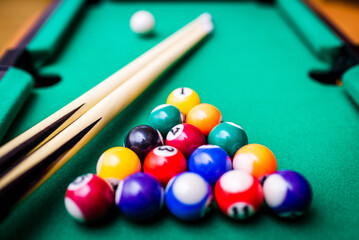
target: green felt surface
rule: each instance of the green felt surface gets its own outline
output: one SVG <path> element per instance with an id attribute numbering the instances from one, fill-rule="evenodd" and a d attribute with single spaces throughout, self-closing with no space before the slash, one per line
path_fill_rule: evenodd
<path id="1" fill-rule="evenodd" d="M 311 80 L 308 75 L 309 70 L 328 68 L 327 64 L 318 59 L 286 21 L 275 7 L 246 1 L 236 2 L 191 2 L 175 3 L 157 2 L 153 3 L 103 2 L 89 7 L 54 62 L 42 68 L 41 73 L 56 73 L 62 75 L 62 81 L 51 87 L 35 90 L 6 136 L 8 140 L 35 124 L 102 80 L 203 12 L 211 12 L 215 26 L 214 33 L 195 50 L 162 78 L 151 86 L 146 92 L 116 118 L 94 139 L 37 191 L 16 208 L 0 226 L 0 238 L 7 239 L 204 239 L 352 239 L 358 235 L 359 209 L 358 203 L 359 191 L 355 181 L 359 168 L 358 160 L 359 150 L 359 111 L 340 87 L 324 85 Z M 165 102 L 168 95 L 173 89 L 184 86 L 195 89 L 203 102 L 215 105 L 223 113 L 223 120 L 237 123 L 246 130 L 250 143 L 264 144 L 272 150 L 277 158 L 279 169 L 293 169 L 303 174 L 312 185 L 314 196 L 312 206 L 306 217 L 297 222 L 282 221 L 263 211 L 249 222 L 235 222 L 226 218 L 215 208 L 202 222 L 189 224 L 178 221 L 165 210 L 158 219 L 146 224 L 133 223 L 120 214 L 100 226 L 88 226 L 75 223 L 67 214 L 64 206 L 63 199 L 67 185 L 78 175 L 88 172 L 95 172 L 97 158 L 108 148 L 121 145 L 126 134 L 134 126 L 147 123 L 149 114 L 154 107 Z M 156 18 L 156 34 L 149 38 L 140 38 L 129 30 L 129 19 L 134 12 L 142 9 L 150 10 Z"/>
<path id="2" fill-rule="evenodd" d="M 15 118 L 17 114 L 20 110 L 27 98 L 30 94 L 33 88 L 34 82 L 32 76 L 26 72 L 22 70 L 13 67 L 8 69 L 4 76 L 0 80 L 0 94 L 1 98 L 0 105 L 0 143 L 3 138 L 6 132 Z"/>

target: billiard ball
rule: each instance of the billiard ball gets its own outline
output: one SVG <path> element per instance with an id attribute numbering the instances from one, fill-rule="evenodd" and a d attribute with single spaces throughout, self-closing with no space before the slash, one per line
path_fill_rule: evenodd
<path id="1" fill-rule="evenodd" d="M 295 218 L 303 215 L 307 211 L 310 206 L 312 199 L 312 192 L 311 187 L 308 181 L 300 174 L 294 171 L 282 170 L 269 175 L 265 179 L 263 185 L 264 198 L 266 204 L 277 216 L 285 218 Z"/>
<path id="2" fill-rule="evenodd" d="M 135 221 L 140 221 L 147 220 L 155 216 L 161 209 L 163 205 L 164 195 L 164 190 L 159 182 L 153 177 L 145 173 L 140 172 L 131 175 L 127 177 L 119 183 L 118 187 L 115 194 L 115 202 L 117 206 L 124 215 L 131 219 Z"/>
<path id="3" fill-rule="evenodd" d="M 208 182 L 199 175 L 195 173 L 190 172 L 186 172 L 178 175 L 172 178 L 166 187 L 165 198 L 166 203 L 167 207 L 173 215 L 183 220 L 190 221 L 197 220 L 204 217 L 209 210 L 210 204 L 212 200 L 213 196 L 211 187 Z"/>
<path id="4" fill-rule="evenodd" d="M 65 205 L 66 209 L 71 216 L 76 220 L 80 222 L 93 222 L 99 220 L 105 216 L 110 210 L 114 203 L 114 192 L 112 188 L 109 183 L 97 176 L 93 174 L 86 174 L 76 178 L 67 188 L 65 199 Z"/>
<path id="5" fill-rule="evenodd" d="M 123 147 L 114 147 L 105 151 L 100 157 L 97 163 L 96 171 L 98 176 L 105 179 L 113 185 L 117 185 L 119 181 L 131 174 L 141 171 L 141 164 L 140 160 L 136 154 L 131 149 Z"/>
<path id="6" fill-rule="evenodd" d="M 157 130 L 162 134 L 165 138 L 170 129 L 176 125 L 180 124 L 183 122 L 180 110 L 174 106 L 172 105 L 166 104 L 162 104 L 155 108 L 151 113 L 149 117 L 149 125 Z"/>
<path id="7" fill-rule="evenodd" d="M 132 129 L 127 135 L 124 142 L 124 146 L 131 149 L 132 150 L 137 154 L 141 161 L 143 161 L 148 153 L 156 147 L 159 146 L 163 145 L 163 139 L 160 133 L 155 129 L 147 125 L 141 125 Z"/>
<path id="8" fill-rule="evenodd" d="M 192 125 L 188 124 L 179 124 L 172 128 L 168 133 L 166 139 L 166 145 L 172 146 L 176 148 L 183 153 L 183 154 L 186 158 L 190 158 L 189 157 L 194 150 L 200 146 L 205 144 L 205 138 L 198 128 Z"/>
<path id="9" fill-rule="evenodd" d="M 144 10 L 142 10 L 133 14 L 130 20 L 130 26 L 133 32 L 144 35 L 148 34 L 152 32 L 155 24 L 155 20 L 153 15 L 149 12 Z"/>
<path id="10" fill-rule="evenodd" d="M 144 161 L 143 168 L 143 172 L 153 176 L 164 186 L 165 186 L 172 177 L 178 174 L 187 170 L 187 163 L 186 159 L 180 151 L 175 148 L 171 146 L 165 146 L 160 146 L 152 150 L 147 156 Z"/>
<path id="11" fill-rule="evenodd" d="M 207 104 L 203 103 L 198 105 L 197 105 L 190 110 L 186 117 L 186 123 L 191 124 L 195 126 L 201 131 L 203 135 L 207 137 L 212 129 L 222 121 L 222 116 L 219 110 L 214 106 L 210 104 Z"/>
<path id="12" fill-rule="evenodd" d="M 239 220 L 243 220 L 249 218 L 255 214 L 260 208 L 262 204 L 263 200 L 263 191 L 259 180 L 254 177 L 250 174 L 246 172 L 239 170 L 231 170 L 222 175 L 215 185 L 215 198 L 218 206 L 221 211 L 226 215 L 231 218 Z"/>
<path id="13" fill-rule="evenodd" d="M 276 159 L 274 155 L 271 150 L 264 146 L 259 144 L 248 144 L 239 149 L 235 155 L 233 159 L 233 169 L 242 170 L 247 172 L 260 179 L 266 175 L 275 172 L 277 169 L 277 164 Z"/>
<path id="14" fill-rule="evenodd" d="M 208 144 L 217 145 L 224 149 L 229 155 L 232 158 L 239 149 L 244 146 L 248 144 L 248 138 L 246 133 L 243 129 L 243 128 L 236 124 L 231 122 L 223 122 L 216 126 L 212 129 L 208 136 Z"/>
<path id="15" fill-rule="evenodd" d="M 208 182 L 213 186 L 221 176 L 226 172 L 232 169 L 232 165 L 231 160 L 227 153 L 223 149 L 218 146 L 212 145 L 204 145 L 197 148 L 191 155 L 188 161 L 188 165 L 189 171 L 194 172 L 200 175 Z"/>
<path id="16" fill-rule="evenodd" d="M 183 88 L 178 88 L 171 92 L 167 99 L 167 104 L 170 104 L 176 107 L 186 116 L 191 109 L 195 106 L 199 104 L 200 104 L 200 99 L 198 95 L 195 91 L 191 89 L 186 87 L 181 87 Z"/>

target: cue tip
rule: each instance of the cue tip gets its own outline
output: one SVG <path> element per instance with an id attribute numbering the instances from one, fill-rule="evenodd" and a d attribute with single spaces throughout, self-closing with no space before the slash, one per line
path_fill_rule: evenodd
<path id="1" fill-rule="evenodd" d="M 205 31 L 208 33 L 212 32 L 213 30 L 212 15 L 208 13 L 204 13 L 199 16 L 199 20 L 201 23 Z"/>
<path id="2" fill-rule="evenodd" d="M 212 15 L 209 13 L 207 12 L 202 14 L 198 17 L 201 19 L 206 19 L 208 21 L 212 21 Z"/>

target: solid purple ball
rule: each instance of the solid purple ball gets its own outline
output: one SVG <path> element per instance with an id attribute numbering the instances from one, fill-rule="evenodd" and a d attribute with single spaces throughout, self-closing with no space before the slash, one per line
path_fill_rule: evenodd
<path id="1" fill-rule="evenodd" d="M 131 175 L 127 177 L 119 183 L 116 193 L 115 201 L 117 206 L 121 211 L 124 215 L 133 220 L 138 221 L 146 220 L 155 216 L 161 209 L 163 205 L 164 195 L 164 190 L 159 182 L 153 177 L 144 173 L 140 172 Z"/>
<path id="2" fill-rule="evenodd" d="M 302 215 L 307 211 L 310 206 L 312 199 L 312 190 L 310 185 L 308 181 L 300 174 L 294 171 L 286 170 L 282 170 L 269 175 L 265 179 L 263 185 L 264 198 L 267 206 L 277 215 L 281 217 L 285 217 L 294 218 Z"/>

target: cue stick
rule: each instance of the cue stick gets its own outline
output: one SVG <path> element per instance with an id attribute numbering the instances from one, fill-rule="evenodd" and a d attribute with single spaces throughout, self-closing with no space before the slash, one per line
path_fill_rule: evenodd
<path id="1" fill-rule="evenodd" d="M 42 145 L 65 128 L 82 115 L 89 109 L 111 92 L 115 88 L 119 86 L 124 82 L 134 75 L 145 66 L 151 62 L 154 58 L 160 55 L 201 23 L 211 19 L 211 15 L 207 13 L 204 13 L 194 20 L 151 49 L 103 81 L 99 84 L 82 95 L 53 114 L 1 147 L 0 150 L 0 175 L 4 173 L 4 171 L 18 163 L 20 157 L 22 157 L 27 154 L 32 150 Z"/>
<path id="2" fill-rule="evenodd" d="M 0 180 L 0 206 L 1 212 L 8 210 L 35 190 L 60 168 L 107 125 L 113 118 L 134 100 L 156 79 L 161 76 L 180 59 L 213 30 L 213 25 L 210 19 L 203 21 L 184 38 L 152 61 L 135 75 L 114 90 L 70 125 L 28 156 L 24 158 L 22 162 L 7 173 Z"/>

